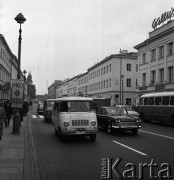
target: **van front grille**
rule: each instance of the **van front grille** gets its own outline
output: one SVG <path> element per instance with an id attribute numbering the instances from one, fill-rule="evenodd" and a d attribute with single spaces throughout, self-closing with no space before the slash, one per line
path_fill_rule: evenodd
<path id="1" fill-rule="evenodd" d="M 72 120 L 72 126 L 88 126 L 89 124 L 89 120 Z"/>

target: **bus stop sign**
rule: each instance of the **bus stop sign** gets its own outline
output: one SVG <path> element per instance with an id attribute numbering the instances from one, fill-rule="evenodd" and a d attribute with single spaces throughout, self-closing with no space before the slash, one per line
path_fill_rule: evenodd
<path id="1" fill-rule="evenodd" d="M 11 82 L 11 91 L 12 89 L 11 94 L 11 106 L 14 107 L 18 108 L 22 108 L 24 97 L 24 80 L 16 79 L 12 79 Z"/>

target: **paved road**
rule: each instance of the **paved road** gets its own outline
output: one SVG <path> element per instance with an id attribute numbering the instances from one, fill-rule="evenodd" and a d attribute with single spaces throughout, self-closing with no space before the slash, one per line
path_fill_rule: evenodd
<path id="1" fill-rule="evenodd" d="M 174 152 L 173 154 L 174 146 L 174 128 L 155 124 L 143 124 L 143 128 L 139 131 L 138 135 L 134 136 L 130 133 L 127 132 L 123 133 L 117 133 L 110 135 L 103 131 L 99 131 L 97 137 L 96 142 L 91 142 L 89 137 L 72 137 L 64 142 L 59 139 L 55 134 L 53 125 L 43 121 L 43 116 L 38 116 L 34 109 L 34 110 L 30 118 L 32 131 L 39 164 L 40 174 L 43 180 L 90 180 L 98 180 L 106 176 L 115 179 L 120 179 L 121 176 L 128 177 L 143 177 L 147 180 L 152 176 L 159 180 L 159 176 L 174 176 Z M 106 168 L 106 162 L 108 163 L 110 168 Z M 113 168 L 111 171 L 111 165 Z"/>

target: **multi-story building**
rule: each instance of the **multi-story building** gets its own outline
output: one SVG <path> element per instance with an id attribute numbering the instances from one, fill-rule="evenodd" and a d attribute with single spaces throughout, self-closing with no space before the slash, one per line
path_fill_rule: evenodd
<path id="1" fill-rule="evenodd" d="M 80 75 L 79 74 L 78 81 L 78 95 L 81 96 L 88 96 L 88 72 L 87 72 L 85 73 L 84 73 Z"/>
<path id="2" fill-rule="evenodd" d="M 88 95 L 92 97 L 98 97 L 113 98 L 113 97 L 117 99 L 118 104 L 129 104 L 131 105 L 135 99 L 136 94 L 137 72 L 136 74 L 137 68 L 137 53 L 133 52 L 128 53 L 128 51 L 124 50 L 125 51 L 120 51 L 120 53 L 111 55 L 88 69 Z"/>
<path id="3" fill-rule="evenodd" d="M 48 97 L 49 99 L 56 98 L 56 90 L 62 83 L 62 81 L 60 80 L 55 80 L 53 84 L 52 85 L 48 87 Z"/>
<path id="4" fill-rule="evenodd" d="M 10 99 L 10 89 L 11 79 L 13 78 L 15 79 L 17 75 L 17 66 L 18 68 L 17 60 L 16 56 L 14 56 L 9 47 L 6 41 L 4 36 L 1 33 L 0 36 L 0 99 Z"/>
<path id="5" fill-rule="evenodd" d="M 154 20 L 152 26 L 154 29 L 153 31 L 149 33 L 149 38 L 143 42 L 135 46 L 134 48 L 138 50 L 138 87 L 137 91 L 139 95 L 146 93 L 160 91 L 174 91 L 174 20 L 172 20 L 168 16 L 164 17 L 166 13 L 164 13 L 163 16 L 164 18 L 159 21 Z M 160 27 L 156 28 L 158 27 L 156 26 L 161 24 L 159 23 L 165 20 L 168 21 Z"/>

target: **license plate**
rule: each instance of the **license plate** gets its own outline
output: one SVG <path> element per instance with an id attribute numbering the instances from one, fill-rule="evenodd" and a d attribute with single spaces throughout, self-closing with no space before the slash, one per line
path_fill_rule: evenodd
<path id="1" fill-rule="evenodd" d="M 76 131 L 79 132 L 85 131 L 85 129 L 83 128 L 76 128 Z"/>

